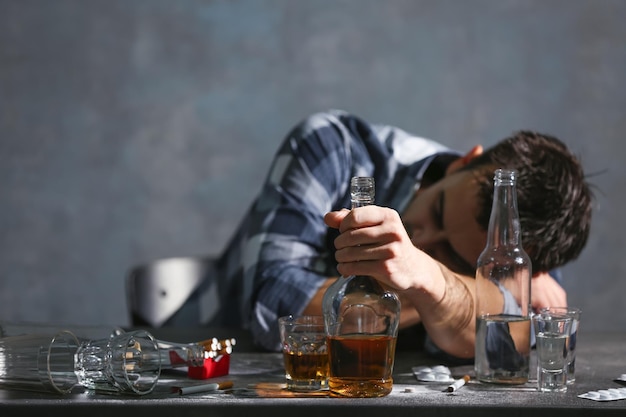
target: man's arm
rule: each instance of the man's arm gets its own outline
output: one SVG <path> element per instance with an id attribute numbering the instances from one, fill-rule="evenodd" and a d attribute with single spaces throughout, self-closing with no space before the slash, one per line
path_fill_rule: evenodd
<path id="1" fill-rule="evenodd" d="M 340 229 L 340 235 L 335 241 L 338 270 L 342 275 L 368 275 L 393 288 L 400 293 L 403 299 L 409 302 L 419 315 L 432 341 L 442 349 L 451 355 L 463 358 L 473 357 L 475 337 L 475 317 L 474 302 L 475 286 L 473 277 L 463 276 L 453 272 L 414 246 L 408 236 L 397 212 L 391 209 L 374 206 L 368 206 L 349 211 L 345 210 L 328 213 L 325 217 L 326 225 Z M 494 298 L 503 297 L 494 285 Z"/>

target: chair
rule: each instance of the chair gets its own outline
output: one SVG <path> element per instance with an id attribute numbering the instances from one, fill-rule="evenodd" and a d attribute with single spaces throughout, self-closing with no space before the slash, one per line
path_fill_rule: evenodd
<path id="1" fill-rule="evenodd" d="M 132 326 L 145 326 L 156 328 L 167 326 L 191 327 L 211 324 L 219 319 L 220 302 L 216 275 L 215 262 L 214 258 L 192 257 L 177 257 L 161 259 L 131 268 L 126 279 L 126 293 L 131 322 Z"/>

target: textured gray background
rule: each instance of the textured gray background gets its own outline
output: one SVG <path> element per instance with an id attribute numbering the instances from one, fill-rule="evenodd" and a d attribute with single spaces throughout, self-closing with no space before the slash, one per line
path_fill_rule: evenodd
<path id="1" fill-rule="evenodd" d="M 373 121 L 391 123 L 466 151 L 475 143 L 489 145 L 520 127 L 559 135 L 580 155 L 597 188 L 597 207 L 590 241 L 581 258 L 564 269 L 570 304 L 583 308 L 585 328 L 626 330 L 624 256 L 626 89 L 626 1 L 592 0 L 464 0 L 380 1 L 356 0 L 191 1 L 139 0 L 76 1 L 68 0 L 0 0 L 0 320 L 60 321 L 81 324 L 128 324 L 123 280 L 129 266 L 162 257 L 220 252 L 259 188 L 273 153 L 289 128 L 307 114 L 332 107 L 350 110 Z"/>

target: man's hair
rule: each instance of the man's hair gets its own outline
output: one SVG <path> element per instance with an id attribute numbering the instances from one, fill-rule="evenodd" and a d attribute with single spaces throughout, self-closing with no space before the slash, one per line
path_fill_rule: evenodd
<path id="1" fill-rule="evenodd" d="M 479 181 L 479 212 L 477 216 L 478 223 L 487 230 L 493 201 L 493 173 L 497 168 L 514 169 L 518 172 L 516 187 L 522 235 L 522 245 L 532 260 L 534 272 L 546 272 L 577 258 L 586 244 L 590 230 L 593 194 L 586 180 L 581 163 L 568 149 L 566 145 L 555 137 L 530 131 L 519 131 L 512 136 L 504 139 L 468 163 L 464 168 L 475 172 Z"/>

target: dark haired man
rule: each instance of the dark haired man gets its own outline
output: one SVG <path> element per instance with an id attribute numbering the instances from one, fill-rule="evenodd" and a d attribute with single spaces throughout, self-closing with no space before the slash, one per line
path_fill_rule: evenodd
<path id="1" fill-rule="evenodd" d="M 277 318 L 289 314 L 321 314 L 321 301 L 326 288 L 340 275 L 369 275 L 396 290 L 402 299 L 401 329 L 421 322 L 429 336 L 429 343 L 449 355 L 459 358 L 472 358 L 474 353 L 475 325 L 473 305 L 475 263 L 485 245 L 487 224 L 491 207 L 492 179 L 495 168 L 513 168 L 519 171 L 518 198 L 524 246 L 532 260 L 534 268 L 532 302 L 534 308 L 566 304 L 566 292 L 547 272 L 577 257 L 585 245 L 589 232 L 592 197 L 579 162 L 557 138 L 530 132 L 520 132 L 485 151 L 478 145 L 463 156 L 438 143 L 414 136 L 396 127 L 371 124 L 345 112 L 336 110 L 310 116 L 292 130 L 277 153 L 262 191 L 217 265 L 221 273 L 220 291 L 222 299 L 237 300 L 228 315 L 230 323 L 249 328 L 259 346 L 273 350 L 279 349 Z M 349 210 L 349 185 L 351 176 L 373 176 L 376 182 L 376 205 Z"/>

